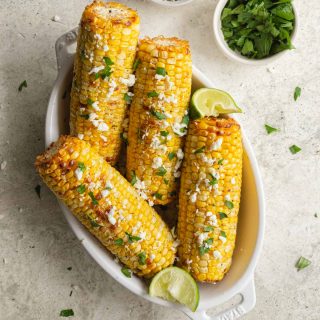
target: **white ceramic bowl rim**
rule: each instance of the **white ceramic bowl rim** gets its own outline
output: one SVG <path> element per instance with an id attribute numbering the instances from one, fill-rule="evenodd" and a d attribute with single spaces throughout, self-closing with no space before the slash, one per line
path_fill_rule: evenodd
<path id="1" fill-rule="evenodd" d="M 228 45 L 225 40 L 221 28 L 221 14 L 228 0 L 219 0 L 214 11 L 213 20 L 213 30 L 216 42 L 219 48 L 223 53 L 227 57 L 235 61 L 249 65 L 265 65 L 274 61 L 286 54 L 291 50 L 285 50 L 268 57 L 261 59 L 249 59 L 237 52 L 232 50 Z M 297 35 L 297 31 L 299 27 L 299 21 L 297 12 L 293 3 L 292 4 L 295 16 L 295 20 L 294 29 L 291 36 L 292 43 L 294 43 Z"/>
<path id="2" fill-rule="evenodd" d="M 134 293 L 143 297 L 148 300 L 161 305 L 178 309 L 184 312 L 192 319 L 204 320 L 215 319 L 219 319 L 223 316 L 228 319 L 228 314 L 232 314 L 233 320 L 251 310 L 255 304 L 255 294 L 253 280 L 253 275 L 262 247 L 264 232 L 264 195 L 262 182 L 257 163 L 251 146 L 243 131 L 243 142 L 251 167 L 257 195 L 258 211 L 258 219 L 257 234 L 253 252 L 250 258 L 250 261 L 240 279 L 234 283 L 232 287 L 214 298 L 205 298 L 212 299 L 204 305 L 200 303 L 198 310 L 195 314 L 191 312 L 182 306 L 156 298 L 149 296 L 141 282 L 138 278 L 134 277 L 130 279 L 121 276 L 120 267 L 116 264 L 106 264 L 104 260 L 105 259 L 106 251 L 97 241 L 81 224 L 60 201 L 60 205 L 65 216 L 70 226 L 87 251 L 105 271 L 117 281 Z M 60 37 L 56 43 L 56 50 L 59 74 L 55 83 L 49 100 L 46 119 L 45 134 L 46 148 L 61 135 L 61 129 L 58 124 L 59 121 L 62 116 L 61 111 L 57 106 L 67 87 L 71 82 L 71 78 L 74 53 L 70 51 L 70 47 L 76 42 L 77 28 Z M 242 301 L 237 305 L 213 318 L 206 315 L 206 310 L 225 302 L 237 294 L 242 294 Z M 193 76 L 203 87 L 213 87 L 212 83 L 193 65 Z"/>
<path id="3" fill-rule="evenodd" d="M 159 5 L 169 7 L 176 7 L 184 5 L 189 3 L 193 1 L 194 0 L 175 0 L 171 1 L 167 0 L 150 0 L 153 2 Z"/>

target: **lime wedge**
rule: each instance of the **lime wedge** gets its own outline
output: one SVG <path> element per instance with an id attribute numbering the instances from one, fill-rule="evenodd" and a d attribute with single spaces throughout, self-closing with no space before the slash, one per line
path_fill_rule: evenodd
<path id="1" fill-rule="evenodd" d="M 196 282 L 189 273 L 184 270 L 177 267 L 170 267 L 165 269 L 160 272 L 153 278 L 149 288 L 149 295 L 159 297 L 172 302 L 178 302 L 185 305 L 194 312 L 197 309 L 199 301 L 199 291 L 198 286 Z"/>
<path id="2" fill-rule="evenodd" d="M 221 90 L 216 89 L 212 88 L 202 88 L 195 91 L 193 95 L 191 100 L 190 113 L 190 117 L 193 119 L 201 118 L 207 116 L 217 116 L 220 114 L 241 113 L 242 111 L 237 105 L 231 96 L 227 93 Z"/>

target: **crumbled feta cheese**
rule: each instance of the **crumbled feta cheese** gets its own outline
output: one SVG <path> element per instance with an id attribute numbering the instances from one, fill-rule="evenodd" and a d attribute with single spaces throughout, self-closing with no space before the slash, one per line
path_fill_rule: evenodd
<path id="1" fill-rule="evenodd" d="M 78 136 L 78 137 L 81 141 L 84 137 L 84 134 L 79 133 Z"/>
<path id="2" fill-rule="evenodd" d="M 111 96 L 114 92 L 117 86 L 116 82 L 114 80 L 110 80 L 112 81 L 109 81 L 109 90 L 107 94 L 107 98 L 110 98 Z"/>
<path id="3" fill-rule="evenodd" d="M 61 18 L 57 15 L 54 16 L 50 19 L 55 22 L 60 22 L 61 20 Z"/>
<path id="4" fill-rule="evenodd" d="M 179 178 L 181 175 L 181 171 L 176 171 L 175 173 L 174 171 L 174 176 L 175 178 Z"/>
<path id="5" fill-rule="evenodd" d="M 115 210 L 113 206 L 108 213 L 108 215 L 107 216 L 110 223 L 110 224 L 115 225 L 117 221 L 116 220 L 114 216 Z"/>
<path id="6" fill-rule="evenodd" d="M 149 206 L 153 207 L 154 206 L 154 202 L 152 200 L 148 200 L 148 202 Z"/>
<path id="7" fill-rule="evenodd" d="M 221 137 L 219 138 L 211 145 L 209 150 L 212 151 L 216 151 L 220 149 L 223 142 L 223 138 Z"/>
<path id="8" fill-rule="evenodd" d="M 135 75 L 131 74 L 130 74 L 128 79 L 122 78 L 120 78 L 120 82 L 125 85 L 129 87 L 132 87 L 135 83 L 136 80 Z"/>
<path id="9" fill-rule="evenodd" d="M 162 158 L 158 157 L 157 157 L 153 159 L 152 168 L 156 169 L 160 167 L 161 167 L 163 162 L 162 163 Z"/>
<path id="10" fill-rule="evenodd" d="M 107 140 L 107 136 L 106 138 L 105 136 L 101 134 L 100 137 L 104 142 L 107 142 L 108 138 Z"/>
<path id="11" fill-rule="evenodd" d="M 198 239 L 197 239 L 199 244 L 202 245 L 204 241 L 208 238 L 208 233 L 201 233 L 199 234 L 198 235 Z"/>
<path id="12" fill-rule="evenodd" d="M 174 132 L 175 133 L 179 136 L 181 136 L 181 137 L 185 135 L 186 135 L 186 130 L 182 130 L 188 127 L 187 126 L 185 123 L 181 123 L 177 121 L 176 122 L 172 124 L 172 128 Z"/>
<path id="13" fill-rule="evenodd" d="M 182 160 L 184 158 L 184 154 L 181 148 L 179 149 L 178 150 L 176 154 L 177 158 L 180 160 Z"/>
<path id="14" fill-rule="evenodd" d="M 193 193 L 190 197 L 190 201 L 193 203 L 195 203 L 197 198 L 197 193 Z"/>
<path id="15" fill-rule="evenodd" d="M 184 262 L 188 265 L 190 265 L 193 261 L 194 260 L 190 260 L 188 259 Z"/>
<path id="16" fill-rule="evenodd" d="M 108 190 L 103 190 L 102 189 L 101 194 L 103 198 L 107 197 L 110 193 L 110 191 Z"/>
<path id="17" fill-rule="evenodd" d="M 102 39 L 101 35 L 99 34 L 94 34 L 94 38 L 98 40 L 98 41 Z"/>
<path id="18" fill-rule="evenodd" d="M 233 177 L 232 176 L 231 183 L 232 184 L 236 184 L 236 179 Z"/>
<path id="19" fill-rule="evenodd" d="M 105 186 L 106 189 L 112 189 L 113 187 L 113 185 L 108 181 Z"/>
<path id="20" fill-rule="evenodd" d="M 85 112 L 85 108 L 82 107 L 79 109 L 81 113 Z"/>
<path id="21" fill-rule="evenodd" d="M 83 175 L 83 173 L 81 169 L 79 168 L 78 167 L 75 171 L 75 175 L 77 179 L 77 180 L 81 180 Z"/>
<path id="22" fill-rule="evenodd" d="M 227 201 L 231 201 L 231 199 L 230 194 L 226 194 L 225 197 L 226 202 Z"/>
<path id="23" fill-rule="evenodd" d="M 128 204 L 128 200 L 126 199 L 125 198 L 122 202 L 123 207 L 125 208 L 127 205 Z"/>
<path id="24" fill-rule="evenodd" d="M 175 95 L 173 93 L 171 96 L 167 97 L 164 95 L 165 94 L 161 92 L 158 96 L 159 101 L 160 100 L 163 100 L 164 102 L 169 103 L 177 104 L 178 101 Z"/>
<path id="25" fill-rule="evenodd" d="M 218 226 L 217 216 L 214 214 L 213 213 L 210 217 L 209 221 L 212 226 Z"/>
<path id="26" fill-rule="evenodd" d="M 142 239 L 140 240 L 144 240 L 146 237 L 146 232 L 140 232 L 138 236 Z"/>
<path id="27" fill-rule="evenodd" d="M 155 74 L 155 79 L 159 81 L 164 79 L 167 77 L 160 74 Z"/>
<path id="28" fill-rule="evenodd" d="M 226 242 L 226 238 L 222 236 L 219 236 L 219 239 L 223 242 L 221 243 L 225 243 Z"/>
<path id="29" fill-rule="evenodd" d="M 173 242 L 173 247 L 176 248 L 180 245 L 180 241 L 178 239 Z"/>
<path id="30" fill-rule="evenodd" d="M 213 253 L 213 254 L 216 259 L 221 259 L 222 257 L 221 253 L 217 250 L 216 249 Z"/>
<path id="31" fill-rule="evenodd" d="M 89 121 L 93 121 L 97 119 L 98 115 L 95 113 L 90 113 L 89 116 Z"/>
<path id="32" fill-rule="evenodd" d="M 103 122 L 100 122 L 97 129 L 100 131 L 108 131 L 109 128 L 107 124 Z"/>
<path id="33" fill-rule="evenodd" d="M 153 136 L 150 146 L 150 147 L 154 149 L 158 149 L 159 148 L 161 144 L 160 140 L 158 136 Z"/>
<path id="34" fill-rule="evenodd" d="M 215 163 L 215 159 L 208 158 L 204 153 L 199 153 L 198 155 L 203 162 L 209 164 L 207 165 L 211 166 Z"/>
<path id="35" fill-rule="evenodd" d="M 93 73 L 97 73 L 104 69 L 106 67 L 102 65 L 100 66 L 98 66 L 93 68 L 89 71 L 89 75 Z"/>
<path id="36" fill-rule="evenodd" d="M 99 111 L 100 109 L 98 105 L 98 102 L 96 101 L 92 103 L 91 106 L 92 106 L 94 110 Z"/>
<path id="37" fill-rule="evenodd" d="M 108 51 L 109 49 L 108 45 L 104 45 L 103 48 L 104 51 Z"/>

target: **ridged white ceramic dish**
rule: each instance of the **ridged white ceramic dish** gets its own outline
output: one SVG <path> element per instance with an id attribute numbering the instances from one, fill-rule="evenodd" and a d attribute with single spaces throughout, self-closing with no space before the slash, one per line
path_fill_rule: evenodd
<path id="1" fill-rule="evenodd" d="M 200 284 L 200 302 L 197 312 L 193 313 L 182 306 L 149 296 L 147 287 L 144 281 L 134 276 L 130 279 L 125 277 L 121 272 L 121 266 L 115 262 L 113 256 L 107 252 L 93 236 L 85 229 L 65 206 L 60 202 L 62 210 L 72 230 L 81 241 L 86 250 L 107 273 L 129 290 L 148 300 L 161 305 L 178 309 L 187 314 L 191 319 L 204 320 L 228 320 L 235 319 L 250 311 L 255 306 L 254 272 L 262 245 L 264 230 L 264 195 L 260 176 L 256 160 L 249 142 L 243 131 L 243 142 L 245 151 L 243 173 L 243 189 L 242 193 L 236 247 L 234 254 L 232 267 L 222 282 L 215 285 L 209 284 Z M 58 76 L 52 91 L 47 110 L 45 134 L 46 146 L 57 139 L 60 135 L 68 132 L 69 95 L 72 79 L 72 72 L 74 53 L 74 45 L 76 41 L 77 28 L 59 37 L 56 43 L 56 49 L 58 68 Z M 215 316 L 208 316 L 206 311 L 229 300 L 237 294 L 241 295 L 240 303 L 227 310 Z M 201 87 L 213 87 L 212 83 L 194 66 L 193 71 L 193 89 Z"/>

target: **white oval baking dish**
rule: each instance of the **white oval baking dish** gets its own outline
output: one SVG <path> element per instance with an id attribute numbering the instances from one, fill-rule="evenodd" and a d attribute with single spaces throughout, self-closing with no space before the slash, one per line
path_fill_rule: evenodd
<path id="1" fill-rule="evenodd" d="M 255 304 L 254 272 L 262 246 L 264 230 L 264 194 L 260 175 L 255 157 L 250 144 L 242 130 L 245 153 L 244 157 L 243 178 L 243 188 L 241 200 L 236 247 L 234 254 L 232 267 L 222 282 L 215 285 L 209 284 L 200 284 L 200 302 L 198 310 L 194 313 L 179 305 L 149 296 L 147 287 L 144 281 L 134 276 L 130 279 L 125 277 L 121 272 L 121 266 L 114 261 L 114 257 L 105 250 L 100 244 L 81 224 L 60 201 L 61 208 L 71 228 L 82 244 L 95 261 L 111 276 L 125 287 L 136 294 L 148 300 L 161 305 L 178 309 L 182 311 L 192 319 L 201 320 L 229 320 L 238 318 L 252 309 Z M 56 49 L 58 69 L 58 76 L 53 88 L 49 101 L 46 118 L 45 136 L 46 146 L 58 139 L 59 135 L 68 132 L 69 95 L 72 79 L 72 71 L 77 28 L 59 37 L 56 43 Z M 237 294 L 241 295 L 240 303 L 214 316 L 208 316 L 206 311 L 229 300 Z M 206 87 L 212 87 L 212 84 L 197 68 L 193 67 L 193 88 Z"/>

